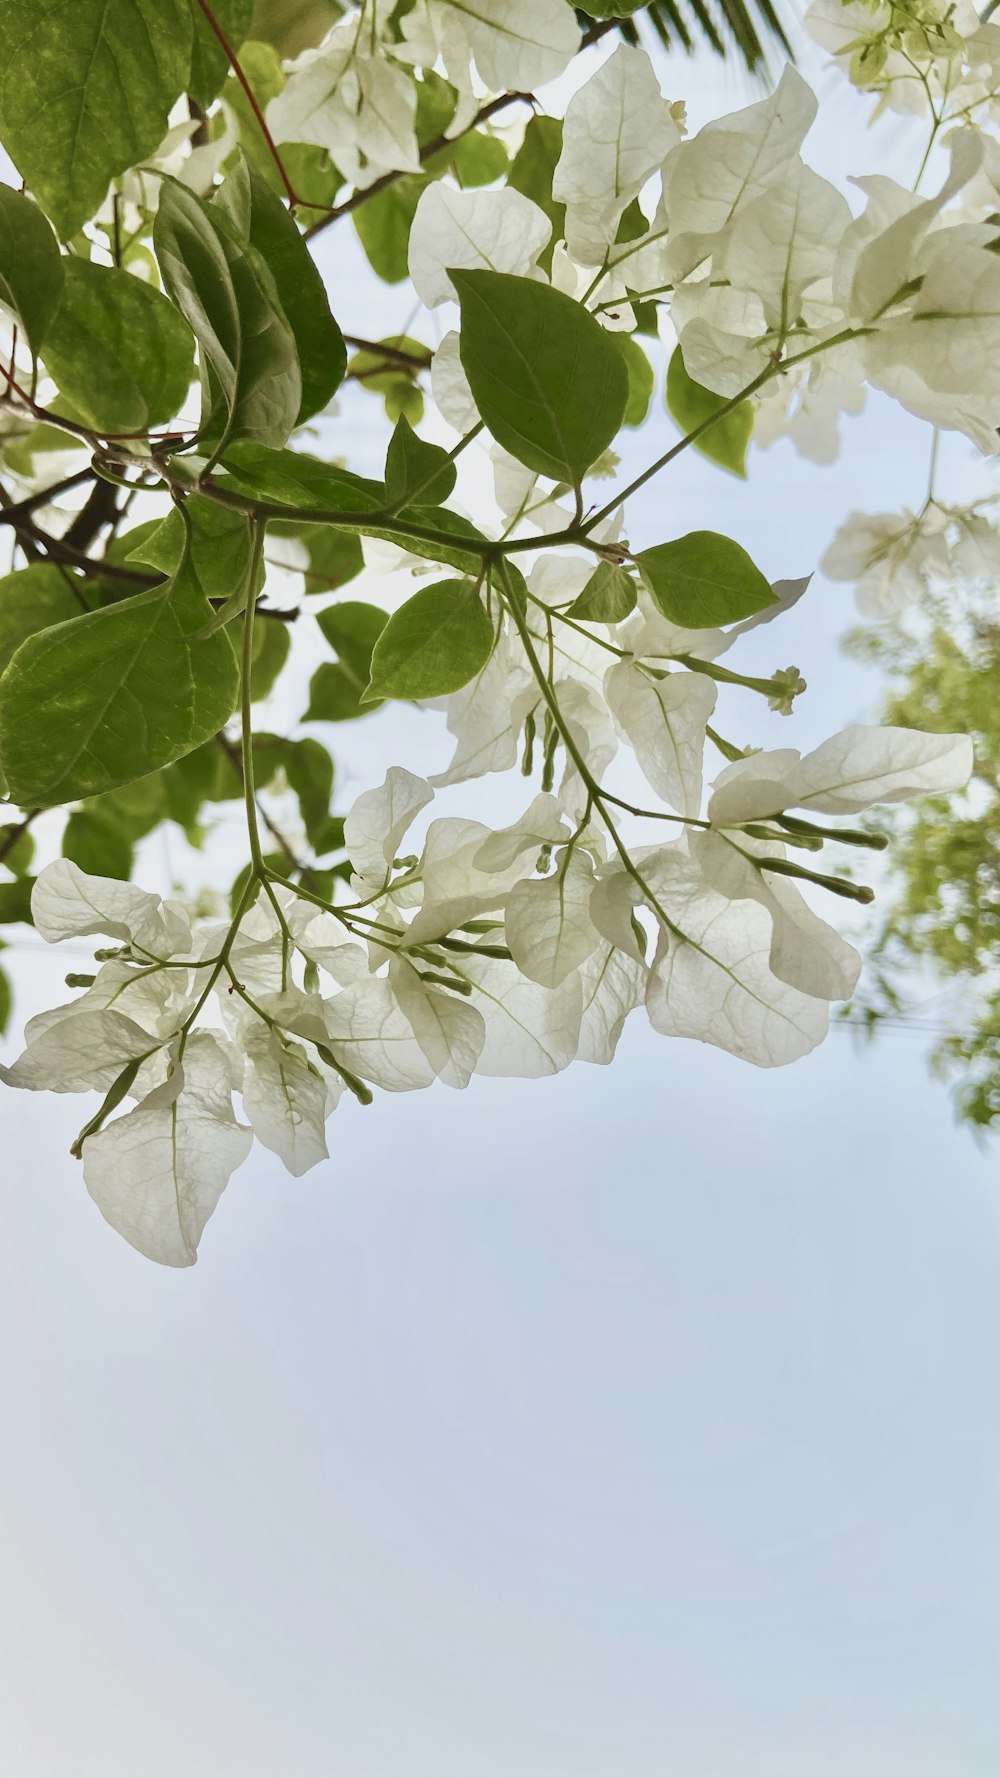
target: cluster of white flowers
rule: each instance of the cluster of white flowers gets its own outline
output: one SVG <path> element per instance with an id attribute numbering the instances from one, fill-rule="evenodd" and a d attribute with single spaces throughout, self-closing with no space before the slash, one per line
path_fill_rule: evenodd
<path id="1" fill-rule="evenodd" d="M 31 898 L 35 927 L 51 943 L 100 933 L 116 941 L 79 997 L 28 1022 L 24 1054 L 0 1075 L 9 1086 L 61 1092 L 105 1092 L 105 1103 L 79 1141 L 87 1188 L 109 1222 L 142 1252 L 167 1265 L 193 1264 L 201 1233 L 233 1171 L 247 1158 L 254 1134 L 297 1176 L 327 1156 L 325 1123 L 346 1085 L 367 1100 L 367 1086 L 403 1092 L 441 1081 L 464 1088 L 474 1072 L 531 1078 L 559 1072 L 574 1060 L 610 1063 L 628 1013 L 643 1003 L 657 1032 L 707 1041 L 765 1067 L 806 1055 L 825 1035 L 829 1000 L 849 996 L 858 977 L 858 955 L 805 901 L 790 877 L 786 846 L 817 830 L 800 820 L 781 823 L 786 809 L 847 816 L 878 802 L 950 790 L 968 780 L 972 750 L 966 738 L 853 727 L 803 758 L 793 749 L 755 754 L 725 768 L 691 837 L 629 851 L 592 818 L 575 771 L 568 771 L 559 794 L 538 793 L 517 823 L 496 833 L 475 819 L 432 819 L 417 857 L 397 857 L 413 821 L 433 799 L 432 785 L 398 766 L 356 802 L 345 824 L 356 899 L 331 912 L 290 888 L 259 896 L 235 920 L 192 927 L 182 907 L 129 884 L 86 875 L 64 858 L 40 873 Z M 701 739 L 713 702 L 696 673 L 679 672 L 657 681 L 630 655 L 609 670 L 608 699 L 654 787 L 678 805 L 698 802 Z M 232 1092 L 241 1093 L 248 1128 L 233 1113 Z M 136 1108 L 104 1122 L 127 1096 Z"/>
<path id="2" fill-rule="evenodd" d="M 801 685 L 796 669 L 752 682 L 718 664 L 746 626 L 680 628 L 629 571 L 624 609 L 597 617 L 575 606 L 594 575 L 593 553 L 546 549 L 546 533 L 573 532 L 565 490 L 494 448 L 502 537 L 537 551 L 522 599 L 509 590 L 489 606 L 495 641 L 485 668 L 442 702 L 455 753 L 431 784 L 398 767 L 356 802 L 345 823 L 353 880 L 333 904 L 258 872 L 231 920 L 192 926 L 180 906 L 60 861 L 40 873 L 31 903 L 38 932 L 52 942 L 99 932 L 116 942 L 79 998 L 29 1022 L 25 1054 L 0 1074 L 12 1086 L 107 1095 L 78 1141 L 87 1187 L 105 1215 L 141 1252 L 170 1265 L 192 1264 L 202 1228 L 255 1135 L 297 1175 L 327 1156 L 325 1122 L 342 1093 L 467 1084 L 473 1072 L 541 1077 L 578 1060 L 609 1063 L 628 1013 L 643 1004 L 657 1032 L 709 1042 L 764 1067 L 791 1062 L 822 1040 L 830 1002 L 853 992 L 858 955 L 803 897 L 798 881 L 865 898 L 840 871 L 824 876 L 796 861 L 839 839 L 868 845 L 869 833 L 826 824 L 879 803 L 961 788 L 972 768 L 965 737 L 851 727 L 803 758 L 793 748 L 742 755 L 711 728 L 720 685 L 735 679 L 787 709 Z M 821 460 L 835 449 L 838 414 L 857 411 L 867 381 L 915 413 L 992 451 L 1000 421 L 1000 158 L 974 128 L 954 135 L 949 178 L 924 200 L 883 177 L 860 181 L 867 205 L 860 216 L 800 155 L 817 101 L 790 67 L 771 96 L 686 138 L 683 107 L 664 98 L 645 52 L 620 45 L 570 101 L 551 191 L 566 225 L 543 272 L 554 226 L 547 211 L 515 188 L 465 190 L 439 177 L 420 195 L 408 244 L 412 284 L 428 309 L 455 303 L 454 273 L 479 269 L 546 280 L 619 333 L 635 328 L 640 304 L 655 303 L 692 380 L 724 400 L 756 398 L 763 437 L 785 433 Z M 391 30 L 392 0 L 371 0 L 295 62 L 266 116 L 275 141 L 321 144 L 356 185 L 419 168 L 414 68 L 442 68 L 459 95 L 451 133 L 466 129 L 485 91 L 528 91 L 560 74 L 579 46 L 579 28 L 565 0 L 419 0 Z M 930 505 L 916 518 L 866 520 L 831 549 L 828 573 L 862 572 L 868 601 L 882 609 L 915 577 L 986 541 L 979 519 Z M 954 13 L 905 24 L 900 6 L 818 3 L 810 17 L 857 64 L 856 38 L 886 38 L 878 88 L 892 94 L 921 31 L 933 57 L 932 93 L 973 65 Z M 431 818 L 420 841 L 406 839 L 441 787 L 517 766 L 542 784 L 517 822 L 497 833 L 475 819 Z M 464 436 L 480 422 L 454 330 L 433 354 L 432 389 L 442 416 Z M 615 499 L 590 522 L 588 544 L 615 573 L 632 559 Z M 604 774 L 624 743 L 661 806 L 639 808 L 608 790 Z M 654 181 L 655 210 L 638 231 L 622 218 Z M 730 760 L 705 801 L 705 742 Z M 780 615 L 804 590 L 794 581 L 751 624 Z M 650 844 L 655 821 L 675 837 Z"/>

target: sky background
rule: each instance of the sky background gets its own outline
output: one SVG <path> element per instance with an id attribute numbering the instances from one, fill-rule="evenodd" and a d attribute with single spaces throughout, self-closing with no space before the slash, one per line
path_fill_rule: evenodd
<path id="1" fill-rule="evenodd" d="M 226 1191 L 193 1271 L 170 1273 L 143 1260 L 103 1224 L 68 1153 L 82 1101 L 7 1094 L 0 1196 L 0 1778 L 997 1778 L 1000 1766 L 1000 1587 L 997 1156 L 954 1127 L 946 1092 L 925 1073 L 920 1036 L 898 1031 L 859 1055 L 845 1030 L 794 1068 L 764 1074 L 709 1048 L 655 1037 L 636 1014 L 610 1070 L 579 1067 L 549 1082 L 476 1081 L 465 1094 L 382 1095 L 367 1113 L 346 1098 L 330 1127 L 332 1160 L 296 1183 L 259 1147 Z M 745 487 L 690 454 L 633 504 L 634 547 L 706 524 L 735 535 L 774 578 L 809 572 L 847 509 L 889 509 L 923 499 L 929 433 L 877 398 L 846 430 L 842 464 L 818 471 L 783 445 L 754 454 Z M 796 612 L 740 649 L 734 664 L 751 673 L 797 662 L 811 685 L 791 722 L 730 703 L 767 744 L 809 745 L 878 705 L 878 679 L 840 655 L 836 640 L 854 619 L 849 590 L 816 582 Z M 806 53 L 823 106 L 806 158 L 831 177 L 883 169 L 909 181 L 923 147 L 920 127 L 889 118 L 866 133 L 867 105 Z M 342 808 L 395 761 L 431 772 L 449 752 L 440 716 L 397 710 L 335 731 Z M 375 335 L 406 323 L 409 297 L 373 285 L 349 228 L 321 251 L 344 330 Z M 687 97 L 693 124 L 747 101 L 739 74 L 677 57 L 662 66 L 668 97 Z M 60 999 L 69 958 L 25 937 L 3 958 L 17 977 L 20 1016 Z M 354 466 L 377 470 L 386 435 L 372 400 L 345 409 Z M 524 790 L 500 784 L 452 791 L 448 809 L 514 811 Z M 946 493 L 982 485 L 971 447 L 950 439 L 943 456 Z M 627 459 L 640 468 L 671 435 L 658 405 Z M 349 595 L 385 599 L 374 574 Z"/>

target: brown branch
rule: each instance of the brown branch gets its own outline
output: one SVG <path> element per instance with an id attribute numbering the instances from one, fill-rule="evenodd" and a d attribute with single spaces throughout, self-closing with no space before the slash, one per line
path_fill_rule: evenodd
<path id="1" fill-rule="evenodd" d="M 385 342 L 375 342 L 356 336 L 344 334 L 344 339 L 346 344 L 356 350 L 380 357 L 386 361 L 407 370 L 414 371 L 430 368 L 433 356 L 432 352 L 428 349 L 421 353 L 410 351 Z"/>

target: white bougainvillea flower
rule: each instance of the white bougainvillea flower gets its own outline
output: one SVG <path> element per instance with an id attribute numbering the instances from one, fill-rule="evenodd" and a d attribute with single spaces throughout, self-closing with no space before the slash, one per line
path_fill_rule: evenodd
<path id="1" fill-rule="evenodd" d="M 717 686 L 702 674 L 680 670 L 649 669 L 631 657 L 610 667 L 605 682 L 605 694 L 620 733 L 629 742 L 647 781 L 668 806 L 686 815 L 698 815 L 701 805 L 703 758 L 707 724 L 717 703 Z"/>
<path id="2" fill-rule="evenodd" d="M 349 856 L 360 883 L 372 889 L 383 889 L 388 879 L 402 839 L 420 810 L 433 800 L 433 790 L 427 781 L 401 767 L 390 767 L 382 786 L 359 797 L 345 820 L 344 837 Z"/>
<path id="3" fill-rule="evenodd" d="M 830 580 L 855 582 L 858 607 L 868 615 L 886 617 L 898 613 L 926 591 L 929 576 L 948 571 L 947 515 L 933 503 L 918 516 L 908 511 L 895 514 L 875 514 L 851 513 L 839 529 L 821 559 L 821 570 Z"/>
<path id="4" fill-rule="evenodd" d="M 87 875 L 70 859 L 60 858 L 40 872 L 32 891 L 32 916 L 36 929 L 49 943 L 101 933 L 155 956 L 185 955 L 191 944 L 190 924 L 183 909 L 176 902 L 163 902 L 160 897 L 121 880 Z"/>
<path id="5" fill-rule="evenodd" d="M 571 8 L 562 0 L 463 0 L 460 7 L 448 0 L 420 0 L 402 19 L 402 32 L 412 60 L 433 67 L 439 56 L 448 78 L 463 91 L 470 88 L 470 65 L 473 61 L 482 83 L 490 90 L 530 92 L 558 77 L 566 68 L 579 46 L 580 34 Z"/>

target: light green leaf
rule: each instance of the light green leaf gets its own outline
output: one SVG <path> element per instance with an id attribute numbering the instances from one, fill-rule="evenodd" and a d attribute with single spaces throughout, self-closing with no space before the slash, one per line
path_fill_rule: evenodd
<path id="1" fill-rule="evenodd" d="M 191 64 L 192 30 L 190 0 L 71 0 L 0 0 L 0 42 L 3 46 L 3 71 L 0 80 L 0 140 L 63 239 L 70 237 L 104 200 L 110 179 L 152 154 L 166 133 L 169 112 L 186 85 Z"/>
<path id="2" fill-rule="evenodd" d="M 636 606 L 636 589 L 633 579 L 624 568 L 602 561 L 580 594 L 568 610 L 568 615 L 578 620 L 611 624 L 622 622 Z"/>
<path id="3" fill-rule="evenodd" d="M 325 407 L 344 377 L 347 359 L 343 336 L 331 312 L 323 281 L 301 234 L 289 212 L 244 156 L 222 185 L 216 203 L 230 219 L 241 241 L 257 251 L 271 273 L 282 310 L 293 334 L 300 365 L 302 392 L 297 419 L 299 424 Z"/>
<path id="4" fill-rule="evenodd" d="M 708 428 L 694 443 L 694 448 L 712 461 L 742 478 L 746 477 L 746 455 L 753 429 L 753 409 L 750 401 L 743 401 Z M 725 404 L 725 398 L 706 389 L 692 379 L 685 368 L 679 345 L 672 354 L 667 370 L 666 399 L 668 410 L 686 435 L 694 430 Z"/>
<path id="5" fill-rule="evenodd" d="M 363 699 L 367 702 L 389 697 L 401 699 L 430 698 L 456 691 L 469 682 L 486 664 L 494 642 L 493 629 L 476 585 L 468 581 L 443 581 L 421 589 L 389 620 L 379 638 L 372 655 L 371 680 Z"/>
<path id="6" fill-rule="evenodd" d="M 528 279 L 487 271 L 450 271 L 462 311 L 461 358 L 477 408 L 495 439 L 530 469 L 576 486 L 616 435 L 622 423 L 628 399 L 628 377 L 623 357 L 607 334 L 582 306 L 550 287 Z"/>
<path id="7" fill-rule="evenodd" d="M 30 198 L 0 183 L 0 302 L 11 311 L 25 333 L 32 352 L 37 355 L 50 323 L 59 305 L 63 285 L 64 263 L 50 224 Z"/>
<path id="8" fill-rule="evenodd" d="M 220 91 L 229 70 L 228 58 L 197 0 L 190 0 L 194 32 L 190 75 L 187 90 L 198 104 L 206 108 Z M 212 11 L 232 49 L 237 52 L 250 33 L 254 10 L 254 0 L 212 0 Z"/>
<path id="9" fill-rule="evenodd" d="M 278 520 L 269 524 L 268 535 L 294 537 L 303 543 L 309 555 L 309 566 L 302 572 L 306 594 L 316 594 L 337 589 L 355 577 L 364 566 L 360 543 L 356 534 L 327 526 L 304 524 Z"/>
<path id="10" fill-rule="evenodd" d="M 628 376 L 628 397 L 623 423 L 630 427 L 639 427 L 647 416 L 654 387 L 654 373 L 652 365 L 639 344 L 630 335 L 616 333 L 609 336 L 614 342 L 624 359 Z"/>
<path id="11" fill-rule="evenodd" d="M 154 246 L 167 291 L 190 325 L 198 342 L 202 388 L 202 434 L 219 451 L 231 440 L 252 439 L 268 445 L 283 445 L 297 421 L 302 395 L 302 381 L 293 333 L 282 309 L 273 277 L 254 246 L 240 240 L 224 210 L 205 203 L 175 181 L 164 179 L 153 232 Z"/>
<path id="12" fill-rule="evenodd" d="M 408 275 L 408 252 L 410 232 L 421 194 L 429 182 L 429 176 L 421 174 L 405 174 L 369 198 L 354 211 L 354 224 L 366 256 L 373 270 L 382 281 L 391 284 L 403 281 Z"/>
<path id="13" fill-rule="evenodd" d="M 457 482 L 455 466 L 448 453 L 441 447 L 420 439 L 414 432 L 405 416 L 400 415 L 387 451 L 385 471 L 385 484 L 388 500 L 395 506 L 416 497 L 428 504 L 438 504 L 447 500 Z"/>
<path id="14" fill-rule="evenodd" d="M 85 609 L 83 600 L 74 594 L 73 585 L 54 564 L 38 563 L 0 579 L 0 674 L 4 671 L 16 651 L 29 636 L 82 615 Z"/>
<path id="15" fill-rule="evenodd" d="M 776 602 L 770 584 L 743 548 L 731 539 L 712 532 L 699 531 L 639 553 L 635 559 L 657 605 L 670 622 L 691 629 L 719 627 L 750 616 Z"/>
<path id="16" fill-rule="evenodd" d="M 178 758 L 218 731 L 231 714 L 238 697 L 239 672 L 232 646 L 224 632 L 200 641 L 196 637 L 212 613 L 191 562 L 189 548 L 173 578 L 164 585 L 31 637 L 22 644 L 0 680 L 0 757 L 14 799 L 27 807 L 48 807 L 124 784 Z"/>
<path id="17" fill-rule="evenodd" d="M 378 608 L 361 602 L 348 601 L 331 606 L 317 616 L 324 636 L 338 656 L 338 662 L 320 665 L 310 682 L 310 699 L 304 720 L 327 721 L 349 720 L 365 714 L 376 706 L 372 702 L 362 705 L 361 698 L 369 682 L 373 649 L 388 620 L 386 614 Z"/>
<path id="18" fill-rule="evenodd" d="M 79 258 L 66 259 L 62 300 L 46 334 L 44 352 L 46 368 L 80 416 L 98 430 L 108 432 L 142 431 L 172 419 L 186 398 L 193 373 L 193 343 L 190 329 L 172 304 L 155 288 L 126 272 Z"/>

